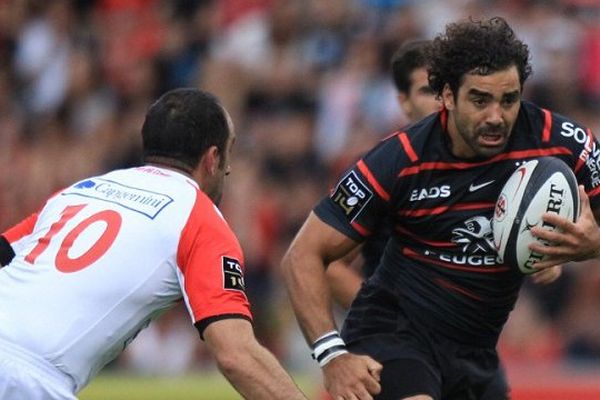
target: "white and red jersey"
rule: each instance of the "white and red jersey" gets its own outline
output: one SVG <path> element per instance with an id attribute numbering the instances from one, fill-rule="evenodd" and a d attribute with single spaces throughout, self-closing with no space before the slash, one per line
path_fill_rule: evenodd
<path id="1" fill-rule="evenodd" d="M 181 299 L 185 301 L 193 322 L 202 330 L 209 322 L 219 318 L 238 317 L 251 319 L 250 307 L 244 291 L 242 250 L 235 236 L 216 207 L 192 179 L 171 170 L 147 166 L 112 172 L 78 182 L 52 196 L 38 214 L 4 233 L 16 253 L 11 263 L 0 270 L 0 340 L 17 345 L 41 357 L 74 380 L 75 391 L 79 391 L 104 365 L 118 355 L 140 330 L 156 317 Z"/>

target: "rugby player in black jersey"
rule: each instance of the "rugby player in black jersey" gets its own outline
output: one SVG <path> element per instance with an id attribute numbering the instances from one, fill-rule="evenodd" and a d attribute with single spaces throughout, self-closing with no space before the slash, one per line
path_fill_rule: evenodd
<path id="1" fill-rule="evenodd" d="M 600 245 L 600 234 L 591 209 L 600 209 L 600 146 L 590 130 L 565 117 L 522 100 L 523 85 L 531 72 L 528 49 L 501 17 L 480 21 L 465 21 L 448 25 L 445 32 L 434 39 L 429 50 L 429 83 L 444 104 L 442 110 L 383 140 L 344 174 L 330 194 L 315 207 L 289 248 L 282 263 L 284 279 L 299 323 L 324 373 L 325 385 L 334 399 L 402 399 L 421 400 L 508 399 L 508 386 L 494 381 L 500 363 L 495 349 L 499 335 L 513 307 L 524 277 L 516 268 L 500 263 L 493 245 L 490 222 L 501 185 L 520 163 L 543 156 L 559 157 L 572 168 L 581 186 L 582 213 L 576 224 L 563 224 L 566 231 L 554 248 L 553 260 L 541 266 L 548 267 L 573 259 L 594 257 Z M 325 266 L 352 250 L 377 230 L 385 220 L 393 229 L 381 261 L 371 278 L 363 285 L 351 307 L 340 337 L 332 315 L 331 298 L 325 275 Z"/>

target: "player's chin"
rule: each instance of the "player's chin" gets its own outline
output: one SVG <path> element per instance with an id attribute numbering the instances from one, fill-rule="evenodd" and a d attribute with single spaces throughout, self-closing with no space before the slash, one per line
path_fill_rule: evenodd
<path id="1" fill-rule="evenodd" d="M 500 146 L 493 145 L 495 146 L 485 145 L 479 145 L 477 149 L 478 155 L 482 157 L 490 158 L 499 154 L 503 152 L 506 147 L 506 144 L 504 144 Z"/>

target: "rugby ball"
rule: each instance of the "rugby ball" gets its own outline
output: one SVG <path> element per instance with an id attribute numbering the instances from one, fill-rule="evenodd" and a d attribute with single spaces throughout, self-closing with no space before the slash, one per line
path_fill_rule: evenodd
<path id="1" fill-rule="evenodd" d="M 560 159 L 553 157 L 543 157 L 529 161 L 518 167 L 505 183 L 496 202 L 492 224 L 494 242 L 500 261 L 508 265 L 516 267 L 525 274 L 530 274 L 537 271 L 533 268 L 534 262 L 544 260 L 544 255 L 532 251 L 528 248 L 529 244 L 538 241 L 547 246 L 552 244 L 532 236 L 530 229 L 536 225 L 553 231 L 557 227 L 542 221 L 542 215 L 547 212 L 554 212 L 574 222 L 579 217 L 580 203 L 577 181 L 571 169 Z"/>

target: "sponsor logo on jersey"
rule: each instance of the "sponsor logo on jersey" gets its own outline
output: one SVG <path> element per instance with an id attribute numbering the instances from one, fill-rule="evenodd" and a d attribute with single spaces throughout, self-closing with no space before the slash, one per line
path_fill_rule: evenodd
<path id="1" fill-rule="evenodd" d="M 584 129 L 570 122 L 566 121 L 561 126 L 560 134 L 565 137 L 571 138 L 584 147 L 579 154 L 579 159 L 583 161 L 590 172 L 591 185 L 594 187 L 600 185 L 600 150 L 592 139 Z"/>
<path id="2" fill-rule="evenodd" d="M 115 182 L 98 178 L 83 181 L 76 184 L 62 193 L 62 195 L 75 195 L 109 202 L 139 213 L 153 219 L 169 204 L 174 200 L 168 195 L 128 186 Z"/>
<path id="3" fill-rule="evenodd" d="M 228 257 L 224 256 L 222 257 L 223 279 L 223 285 L 224 289 L 244 291 L 245 289 L 245 285 L 242 268 L 238 260 Z"/>
<path id="4" fill-rule="evenodd" d="M 424 188 L 414 189 L 411 193 L 409 200 L 412 202 L 426 199 L 443 198 L 448 198 L 451 194 L 451 189 L 449 185 L 443 185 L 438 187 Z"/>
<path id="5" fill-rule="evenodd" d="M 469 187 L 469 192 L 473 192 L 477 191 L 494 183 L 495 180 L 490 180 L 492 181 L 487 181 L 479 184 L 471 183 Z"/>
<path id="6" fill-rule="evenodd" d="M 342 179 L 331 196 L 332 200 L 341 208 L 349 219 L 353 221 L 373 196 L 372 191 L 360 180 L 355 172 L 353 170 Z"/>
<path id="7" fill-rule="evenodd" d="M 458 265 L 491 267 L 500 264 L 493 242 L 493 235 L 489 218 L 482 216 L 477 216 L 464 221 L 464 226 L 456 228 L 452 231 L 452 242 L 460 246 L 462 253 L 447 253 L 430 251 L 426 251 L 425 254 L 431 257 L 436 257 L 441 261 Z"/>
<path id="8" fill-rule="evenodd" d="M 464 221 L 464 227 L 456 228 L 452 231 L 452 242 L 462 246 L 462 251 L 466 253 L 488 253 L 494 251 L 493 238 L 493 234 L 490 221 L 488 218 L 481 216 L 477 216 Z"/>

